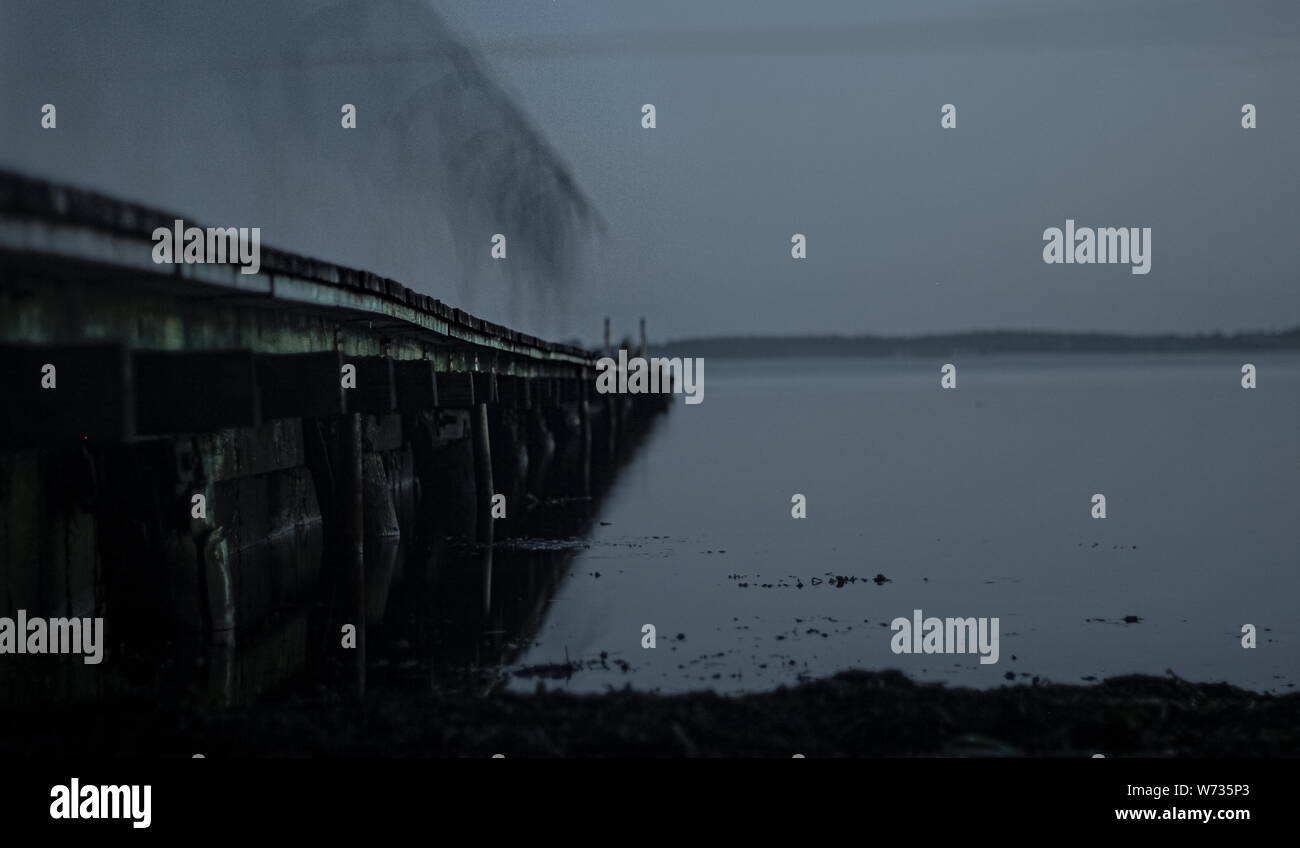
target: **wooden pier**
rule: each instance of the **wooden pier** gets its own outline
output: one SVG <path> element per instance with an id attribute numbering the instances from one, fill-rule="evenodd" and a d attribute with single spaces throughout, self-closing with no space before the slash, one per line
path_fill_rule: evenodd
<path id="1" fill-rule="evenodd" d="M 478 318 L 386 278 L 263 247 L 258 272 L 244 275 L 235 264 L 154 264 L 150 233 L 180 217 L 0 171 L 0 615 L 104 616 L 115 645 L 174 643 L 204 655 L 214 691 L 229 686 L 237 634 L 288 625 L 294 652 L 310 657 L 312 645 L 337 646 L 342 625 L 356 627 L 354 688 L 364 691 L 367 600 L 382 564 L 367 562 L 368 540 L 394 539 L 409 547 L 429 546 L 433 539 L 464 538 L 482 546 L 489 575 L 492 544 L 540 502 L 588 499 L 671 396 L 594 394 L 596 352 L 556 344 Z M 103 677 L 89 670 L 34 687 L 30 700 L 92 699 L 103 696 Z M 320 621 L 284 623 L 284 610 L 303 604 L 329 608 Z M 504 496 L 505 518 L 494 514 L 494 495 Z"/>

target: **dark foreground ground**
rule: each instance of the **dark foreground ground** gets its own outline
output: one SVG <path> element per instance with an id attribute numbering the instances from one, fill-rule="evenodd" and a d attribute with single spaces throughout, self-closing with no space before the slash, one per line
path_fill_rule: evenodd
<path id="1" fill-rule="evenodd" d="M 1274 697 L 1219 684 L 1191 684 L 1175 678 L 1128 676 L 1087 687 L 1058 685 L 1014 686 L 984 691 L 912 683 L 900 673 L 849 672 L 798 687 L 732 698 L 707 693 L 669 696 L 622 692 L 585 697 L 558 693 L 473 695 L 444 693 L 419 696 L 373 693 L 362 702 L 327 695 L 224 711 L 163 711 L 149 707 L 51 710 L 1 714 L 0 753 L 7 756 L 116 755 L 239 757 L 296 756 L 380 756 L 635 757 L 722 756 L 763 757 L 992 756 L 1123 756 L 1300 757 L 1300 693 Z"/>

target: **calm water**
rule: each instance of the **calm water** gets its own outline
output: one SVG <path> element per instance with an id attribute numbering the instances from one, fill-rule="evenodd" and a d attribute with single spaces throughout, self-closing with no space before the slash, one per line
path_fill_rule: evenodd
<path id="1" fill-rule="evenodd" d="M 938 360 L 707 361 L 704 404 L 674 407 L 601 504 L 600 522 L 544 610 L 541 627 L 514 670 L 571 661 L 583 669 L 545 684 L 585 692 L 630 686 L 666 692 L 710 688 L 726 692 L 763 689 L 852 668 L 900 668 L 916 679 L 986 687 L 1038 677 L 1066 683 L 1137 672 L 1232 683 L 1260 690 L 1290 692 L 1300 668 L 1300 633 L 1295 616 L 1300 576 L 1300 355 L 1230 354 L 960 357 L 957 390 L 940 390 Z M 917 608 L 932 616 L 999 617 L 1001 660 L 982 666 L 975 655 L 892 654 L 888 622 Z M 1248 360 L 1259 368 L 1259 389 L 1240 388 L 1240 365 Z M 790 518 L 792 494 L 807 495 L 808 518 Z M 1241 625 L 1258 626 L 1258 648 L 1241 648 Z M 1106 520 L 1090 517 L 1092 494 L 1108 498 Z M 641 648 L 641 627 L 657 627 L 657 648 Z M 538 682 L 528 673 L 512 676 L 513 687 L 531 690 Z M 859 578 L 839 587 L 831 575 Z"/>

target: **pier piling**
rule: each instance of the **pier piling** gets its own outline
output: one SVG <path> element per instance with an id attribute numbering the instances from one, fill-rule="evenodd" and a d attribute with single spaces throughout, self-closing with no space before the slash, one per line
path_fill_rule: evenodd
<path id="1" fill-rule="evenodd" d="M 352 413 L 342 417 L 339 452 L 339 499 L 344 558 L 344 574 L 350 594 L 346 608 L 356 629 L 354 693 L 358 696 L 364 695 L 366 686 L 366 623 L 367 615 L 364 552 L 364 519 L 362 435 L 361 414 Z"/>

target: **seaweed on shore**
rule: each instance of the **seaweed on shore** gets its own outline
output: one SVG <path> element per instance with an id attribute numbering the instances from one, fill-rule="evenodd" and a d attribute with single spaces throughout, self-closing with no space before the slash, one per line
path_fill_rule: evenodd
<path id="1" fill-rule="evenodd" d="M 707 692 L 665 696 L 625 690 L 598 695 L 575 695 L 538 689 L 536 694 L 435 692 L 416 696 L 378 691 L 359 701 L 331 695 L 303 697 L 222 712 L 190 713 L 148 707 L 64 708 L 0 715 L 6 727 L 24 730 L 0 737 L 0 751 L 9 756 L 64 754 L 190 756 L 197 750 L 210 757 L 341 756 L 597 757 L 734 756 L 880 757 L 903 756 L 1121 756 L 1294 757 L 1300 755 L 1300 693 L 1279 696 L 1257 693 L 1222 684 L 1192 684 L 1174 677 L 1123 676 L 1091 686 L 1021 685 L 983 691 L 912 682 L 900 672 L 850 672 L 791 688 L 733 697 Z"/>

